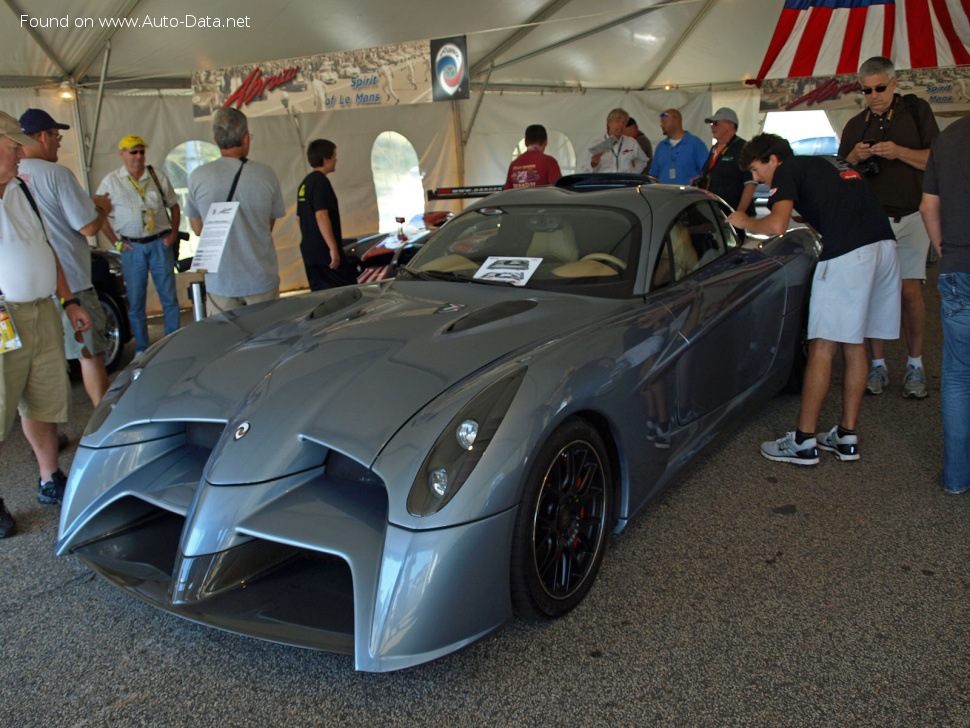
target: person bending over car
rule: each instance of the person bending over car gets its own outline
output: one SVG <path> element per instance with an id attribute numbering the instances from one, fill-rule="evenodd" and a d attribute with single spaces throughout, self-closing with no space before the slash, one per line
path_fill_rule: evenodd
<path id="1" fill-rule="evenodd" d="M 821 235 L 822 249 L 813 279 L 808 314 L 809 350 L 797 427 L 779 439 L 762 443 L 760 452 L 770 460 L 803 465 L 818 464 L 818 448 L 833 452 L 842 462 L 860 459 L 856 426 L 866 386 L 868 366 L 864 338 L 897 339 L 900 333 L 901 281 L 893 231 L 875 194 L 859 173 L 845 163 L 820 157 L 794 156 L 788 141 L 774 134 L 760 134 L 745 145 L 738 163 L 773 190 L 768 199 L 769 215 L 759 220 L 739 211 L 729 216 L 728 223 L 754 234 L 777 235 L 786 231 L 794 209 Z M 840 348 L 845 358 L 841 421 L 827 432 L 814 433 L 830 383 L 833 358 Z"/>

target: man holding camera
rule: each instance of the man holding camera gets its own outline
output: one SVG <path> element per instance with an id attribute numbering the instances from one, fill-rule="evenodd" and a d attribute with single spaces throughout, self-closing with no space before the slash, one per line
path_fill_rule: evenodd
<path id="1" fill-rule="evenodd" d="M 919 399 L 927 397 L 926 382 L 921 355 L 925 321 L 925 307 L 922 290 L 930 241 L 919 212 L 925 170 L 931 146 L 940 131 L 928 103 L 914 95 L 898 95 L 894 64 L 886 57 L 873 57 L 863 63 L 858 74 L 867 108 L 848 122 L 842 134 L 839 154 L 863 173 L 888 215 L 896 238 L 902 281 L 902 327 L 909 354 L 902 396 Z M 890 381 L 884 358 L 884 341 L 871 338 L 872 363 L 866 387 L 870 394 L 881 394 Z"/>
<path id="2" fill-rule="evenodd" d="M 164 172 L 146 165 L 147 143 L 138 135 L 127 135 L 119 141 L 119 152 L 124 166 L 105 176 L 98 189 L 98 194 L 109 194 L 115 208 L 103 227 L 103 232 L 120 251 L 129 302 L 128 314 L 136 344 L 136 355 L 146 350 L 149 344 L 145 305 L 149 271 L 163 309 L 165 335 L 179 329 L 180 317 L 174 271 L 174 254 L 179 238 L 180 210 L 174 190 Z"/>

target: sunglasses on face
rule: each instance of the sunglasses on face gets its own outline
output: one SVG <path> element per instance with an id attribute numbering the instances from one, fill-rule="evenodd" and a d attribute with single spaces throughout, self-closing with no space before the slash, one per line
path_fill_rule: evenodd
<path id="1" fill-rule="evenodd" d="M 52 131 L 46 131 L 45 133 L 54 138 L 59 142 L 62 141 L 63 137 L 60 133 Z"/>
<path id="2" fill-rule="evenodd" d="M 131 155 L 145 155 L 146 151 L 146 150 L 142 149 L 140 150 L 127 150 L 127 153 Z"/>
<path id="3" fill-rule="evenodd" d="M 886 91 L 890 84 L 879 84 L 873 88 L 863 87 L 860 89 L 860 93 L 864 95 L 869 95 L 874 92 L 878 93 L 882 93 Z"/>
<path id="4" fill-rule="evenodd" d="M 663 119 L 669 118 L 668 117 L 669 115 L 665 112 L 660 114 L 660 118 Z"/>

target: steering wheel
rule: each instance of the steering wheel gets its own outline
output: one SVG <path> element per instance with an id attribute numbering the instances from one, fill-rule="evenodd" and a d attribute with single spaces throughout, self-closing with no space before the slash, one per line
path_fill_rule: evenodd
<path id="1" fill-rule="evenodd" d="M 592 253 L 584 256 L 580 259 L 581 261 L 590 260 L 601 262 L 615 268 L 619 271 L 625 271 L 627 267 L 627 263 L 618 257 L 604 253 Z"/>

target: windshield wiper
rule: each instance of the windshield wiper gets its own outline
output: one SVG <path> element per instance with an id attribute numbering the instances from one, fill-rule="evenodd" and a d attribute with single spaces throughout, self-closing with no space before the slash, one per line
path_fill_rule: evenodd
<path id="1" fill-rule="evenodd" d="M 467 278 L 451 271 L 419 270 L 406 265 L 399 268 L 399 269 L 420 280 L 441 280 L 463 282 L 468 282 Z"/>
<path id="2" fill-rule="evenodd" d="M 472 283 L 499 286 L 515 286 L 513 282 L 475 278 L 471 278 L 460 274 L 454 271 L 418 270 L 407 266 L 403 266 L 398 270 L 402 270 L 415 277 L 422 280 L 440 280 L 452 282 Z"/>

